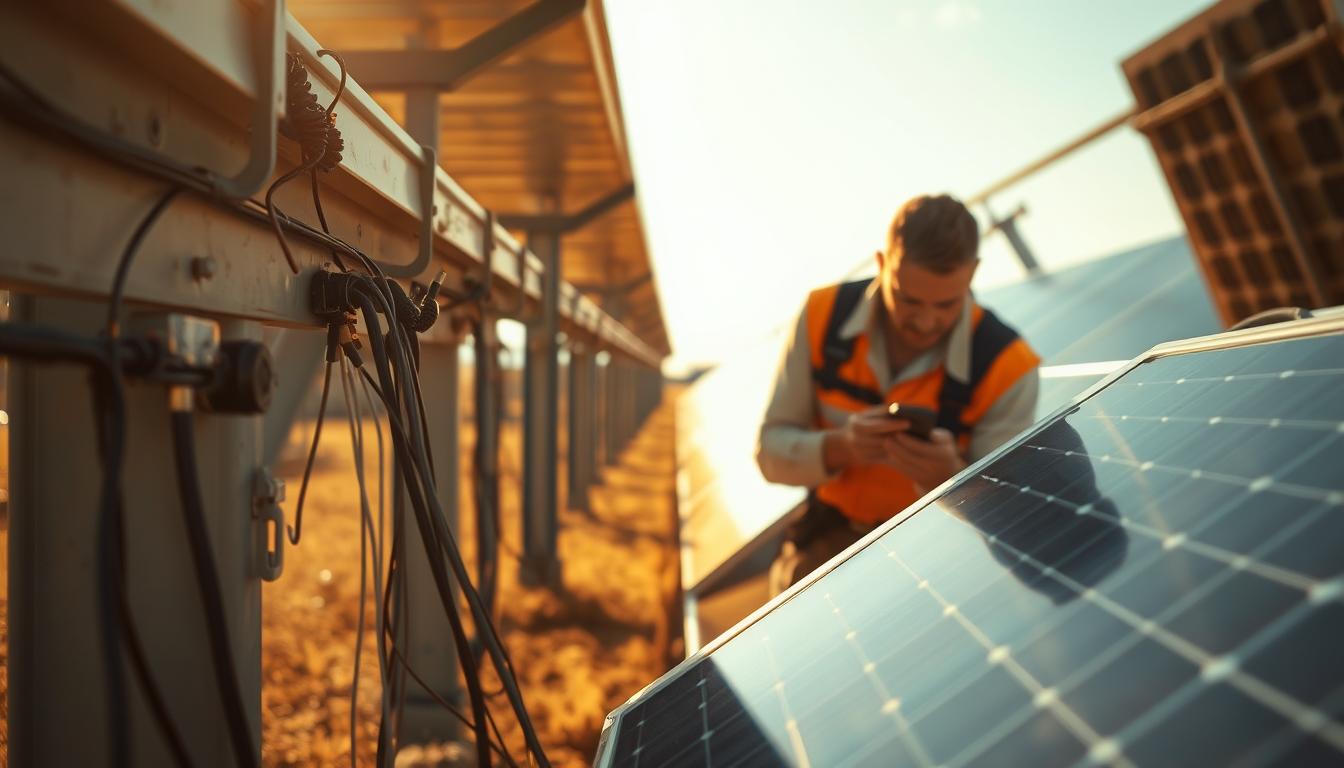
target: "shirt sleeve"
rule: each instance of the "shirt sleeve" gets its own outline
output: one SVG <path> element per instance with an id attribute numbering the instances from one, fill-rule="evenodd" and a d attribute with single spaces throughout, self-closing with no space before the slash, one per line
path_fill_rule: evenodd
<path id="1" fill-rule="evenodd" d="M 805 307 L 799 314 L 793 334 L 786 343 L 776 376 L 773 391 L 759 432 L 756 450 L 756 459 L 763 476 L 770 482 L 797 486 L 816 487 L 828 479 L 822 453 L 823 431 L 816 428 L 816 407 Z"/>
<path id="2" fill-rule="evenodd" d="M 1032 368 L 998 398 L 973 428 L 968 458 L 972 462 L 979 460 L 1035 423 L 1035 414 L 1039 389 L 1039 374 L 1037 368 Z"/>

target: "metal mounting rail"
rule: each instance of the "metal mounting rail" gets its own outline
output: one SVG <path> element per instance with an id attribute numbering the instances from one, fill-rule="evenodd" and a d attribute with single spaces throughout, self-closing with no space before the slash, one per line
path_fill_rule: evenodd
<path id="1" fill-rule="evenodd" d="M 0 61 L 58 107 L 103 130 L 186 163 L 206 168 L 248 166 L 262 142 L 250 133 L 254 94 L 271 91 L 255 53 L 256 11 L 240 3 L 170 4 L 125 0 L 91 8 L 72 0 L 58 0 L 41 9 L 23 4 L 5 10 Z M 433 231 L 432 255 L 418 275 L 398 269 L 403 278 L 427 277 L 446 267 L 454 277 L 482 270 L 486 211 L 441 168 L 434 168 L 432 196 L 428 194 L 426 152 L 351 78 L 335 111 L 346 145 L 342 166 L 323 177 L 323 203 L 335 235 L 361 248 L 383 264 L 420 266 L 424 259 L 418 234 Z M 104 210 L 108 229 L 81 228 L 64 239 L 19 236 L 0 255 L 0 284 L 33 290 L 101 296 L 109 289 L 115 258 L 108 243 L 124 236 L 164 183 L 140 174 L 128 180 L 107 163 L 93 160 L 72 146 L 35 136 L 0 118 L 0 133 L 16 221 L 38 222 L 61 210 Z M 276 260 L 279 251 L 256 224 L 189 197 L 173 203 L 137 264 L 153 263 L 162 251 L 209 253 L 231 279 L 217 281 L 219 292 L 190 279 L 178 265 L 136 268 L 126 289 L 130 300 L 293 325 L 312 324 L 303 303 L 302 277 L 287 276 Z M 617 355 L 656 368 L 662 356 L 591 302 L 583 299 L 562 306 L 562 330 Z M 542 263 L 499 225 L 494 233 L 494 290 L 540 302 Z M 319 44 L 293 17 L 285 17 L 287 49 L 302 56 L 319 101 L 330 100 L 340 76 L 336 63 L 316 55 Z M 315 224 L 307 185 L 295 182 L 275 195 L 281 209 Z M 300 266 L 315 268 L 330 258 L 324 248 L 293 240 Z M 85 162 L 100 170 L 79 186 L 66 183 L 59 169 Z M 294 146 L 279 147 L 282 168 L 295 161 Z M 521 281 L 516 265 L 520 256 L 530 265 Z"/>

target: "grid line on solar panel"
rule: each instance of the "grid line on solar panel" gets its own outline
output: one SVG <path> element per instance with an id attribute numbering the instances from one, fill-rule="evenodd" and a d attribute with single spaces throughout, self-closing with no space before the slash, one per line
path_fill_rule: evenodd
<path id="1" fill-rule="evenodd" d="M 1102 669 L 1106 667 L 1143 640 L 1144 634 L 1135 633 L 1127 636 L 1104 650 L 1089 662 L 1075 671 L 1055 686 L 1055 690 L 1067 693 Z M 1223 571 L 1217 576 L 1199 585 L 1151 620 L 1156 623 L 1161 623 L 1183 612 L 1185 608 L 1197 602 L 1211 593 L 1221 584 L 1232 577 L 1233 571 Z M 1024 716 L 1005 723 L 999 730 L 1007 733 Z M 1271 549 L 1278 541 L 1272 538 L 1265 542 L 1261 549 Z M 1344 584 L 1335 592 L 1322 593 L 1331 597 L 1337 597 L 1344 592 Z M 1082 592 L 1082 598 L 1092 599 L 1095 591 L 1090 589 Z M 1310 713 L 1304 716 L 1310 723 L 1317 713 Z M 1281 538 L 1287 538 L 1292 532 L 1287 532 Z M 1318 598 L 1318 603 L 1326 598 Z"/>
<path id="2" fill-rule="evenodd" d="M 920 574 L 912 569 L 894 550 L 888 549 L 880 539 L 880 544 L 890 558 L 943 607 L 944 614 L 957 622 L 988 652 L 986 660 L 991 666 L 1002 666 L 1025 690 L 1037 706 L 1050 710 L 1051 714 L 1090 750 L 1094 750 L 1106 740 L 1075 712 L 1057 697 L 1047 693 L 1047 688 L 1038 681 L 1013 658 L 1007 646 L 998 644 L 965 616 L 958 606 L 945 599 L 941 593 Z M 1110 761 L 1115 765 L 1132 767 L 1133 763 L 1117 752 Z M 951 759 L 950 764 L 958 764 L 962 757 L 959 753 Z"/>
<path id="3" fill-rule="evenodd" d="M 796 763 L 801 768 L 810 768 L 811 764 L 807 752 L 805 743 L 785 694 L 785 682 L 779 673 L 778 664 L 770 638 L 767 634 L 761 640 L 766 649 L 772 676 L 774 680 L 771 688 L 777 698 L 784 716 L 785 728 L 789 738 L 790 747 L 795 755 Z"/>
<path id="4" fill-rule="evenodd" d="M 1344 505 L 1344 491 L 1331 490 L 1275 480 L 1272 474 L 1251 478 L 1199 469 L 1160 464 L 1152 461 L 1141 461 L 1131 458 L 1116 457 L 1109 454 L 1096 455 L 1081 451 L 1062 451 L 1052 448 L 1035 446 L 1037 450 L 1050 451 L 1065 456 L 1087 458 L 1100 463 L 1115 463 L 1134 468 L 1144 472 L 1153 471 L 1173 474 L 1194 479 L 1204 479 L 1244 487 L 1253 492 L 1258 492 L 1271 490 L 1280 494 L 1315 501 L 1323 501 L 1333 505 Z M 1321 442 L 1321 448 L 1329 446 L 1333 440 L 1333 436 Z"/>
<path id="5" fill-rule="evenodd" d="M 1269 428 L 1285 428 L 1344 433 L 1344 422 L 1332 420 L 1318 420 L 1216 416 L 1208 417 L 1121 415 L 1117 416 L 1095 415 L 1088 417 L 1097 420 L 1117 419 L 1121 421 L 1130 421 L 1156 423 L 1169 423 L 1216 426 L 1222 424 L 1241 426 L 1259 426 Z"/>
<path id="6" fill-rule="evenodd" d="M 932 766 L 933 762 L 915 734 L 911 732 L 910 725 L 900 707 L 900 700 L 889 691 L 886 685 L 876 673 L 876 664 L 864 651 L 857 632 L 845 618 L 843 612 L 828 593 L 825 598 L 845 633 L 845 640 L 857 656 L 864 678 L 870 682 L 882 702 L 882 714 L 889 716 L 895 721 L 900 736 L 905 746 L 922 766 Z"/>
<path id="7" fill-rule="evenodd" d="M 1164 550 L 1185 549 L 1226 564 L 1235 569 L 1250 571 L 1264 578 L 1305 591 L 1317 586 L 1317 580 L 1281 567 L 1257 561 L 1247 556 L 1190 538 L 1190 534 L 1197 533 L 1217 520 L 1215 515 L 1206 516 L 1201 524 L 1189 530 L 1175 533 L 1160 530 L 1122 517 L 1112 518 L 1099 512 L 1089 504 L 1078 505 L 1038 491 L 987 475 L 982 474 L 981 478 L 997 485 L 1039 498 L 1072 511 L 1077 515 L 1094 517 L 1118 524 L 1129 530 L 1160 542 Z M 1315 521 L 1313 514 L 1328 509 L 1330 505 L 1322 505 L 1281 530 L 1281 539 L 1285 539 Z"/>
<path id="8" fill-rule="evenodd" d="M 1150 619 L 1146 619 L 1101 593 L 1090 589 L 1025 553 L 1000 540 L 996 545 L 1003 547 L 1033 567 L 1075 591 L 1079 597 L 1089 600 L 1128 624 L 1139 633 L 1150 636 L 1174 652 L 1201 667 L 1203 682 L 1222 681 L 1234 686 L 1266 708 L 1276 712 L 1300 727 L 1306 725 L 1319 726 L 1319 730 L 1303 731 L 1319 735 L 1344 754 L 1344 727 L 1314 708 L 1237 668 L 1233 653 L 1221 658 L 1212 656 L 1199 647 L 1168 631 Z M 1239 650 L 1244 654 L 1253 652 L 1259 644 L 1270 642 L 1309 614 L 1316 599 L 1303 603 L 1261 629 L 1252 639 L 1261 641 L 1253 646 L 1249 640 Z M 1160 705 L 1151 710 L 1140 720 L 1160 722 L 1154 712 L 1171 708 Z M 1125 728 L 1115 740 L 1122 745 L 1138 721 Z M 1201 689 L 1196 685 L 1186 698 L 1193 698 Z"/>

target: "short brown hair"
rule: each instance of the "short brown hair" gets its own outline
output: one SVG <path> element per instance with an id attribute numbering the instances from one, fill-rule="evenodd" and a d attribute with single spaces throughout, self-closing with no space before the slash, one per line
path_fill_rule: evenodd
<path id="1" fill-rule="evenodd" d="M 949 273 L 974 262 L 977 258 L 979 235 L 975 218 L 960 201 L 946 194 L 934 196 L 922 195 L 907 201 L 896 214 L 890 227 L 888 241 L 888 254 L 899 253 L 902 260 L 917 264 L 940 274 Z"/>

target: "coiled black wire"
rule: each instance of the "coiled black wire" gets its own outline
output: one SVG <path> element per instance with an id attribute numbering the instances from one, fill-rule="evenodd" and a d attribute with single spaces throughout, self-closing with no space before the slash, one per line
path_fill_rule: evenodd
<path id="1" fill-rule="evenodd" d="M 330 107 L 323 107 L 318 101 L 310 80 L 308 70 L 298 55 L 290 52 L 287 56 L 287 93 L 286 116 L 280 127 L 282 134 L 300 144 L 303 164 L 315 163 L 315 169 L 325 172 L 335 169 L 341 162 L 344 143 L 340 130 L 335 125 L 333 108 L 344 86 L 344 66 L 342 84 Z M 326 54 L 336 57 L 335 53 L 323 49 L 318 55 Z"/>
<path id="2" fill-rule="evenodd" d="M 324 109 L 318 102 L 305 66 L 299 56 L 293 53 L 287 54 L 287 91 L 286 115 L 280 126 L 281 133 L 299 143 L 301 150 L 301 162 L 299 166 L 276 179 L 267 190 L 265 201 L 268 214 L 285 258 L 292 272 L 297 274 L 299 270 L 279 221 L 280 213 L 274 202 L 275 192 L 287 182 L 306 172 L 329 171 L 339 166 L 345 143 L 335 123 L 334 107 L 344 90 L 347 75 L 343 60 L 334 52 L 323 49 L 317 54 L 332 56 L 340 64 L 341 80 L 330 105 Z"/>

